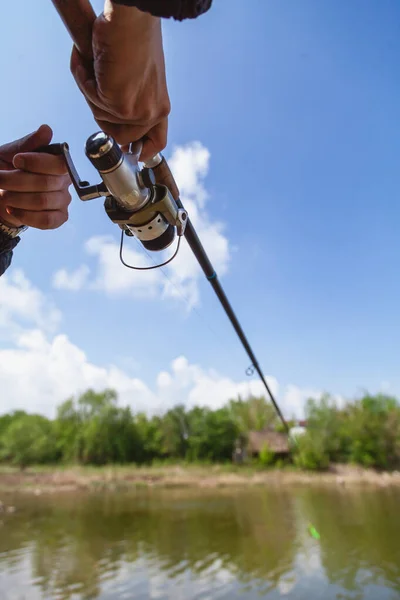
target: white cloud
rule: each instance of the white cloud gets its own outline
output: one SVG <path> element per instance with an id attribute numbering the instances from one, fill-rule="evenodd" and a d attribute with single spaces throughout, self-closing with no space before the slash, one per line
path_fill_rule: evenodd
<path id="1" fill-rule="evenodd" d="M 172 156 L 169 160 L 169 165 L 180 190 L 182 197 L 192 197 L 196 198 L 199 207 L 203 208 L 208 196 L 203 184 L 203 179 L 207 176 L 209 168 L 210 154 L 209 150 L 203 146 L 200 142 L 196 141 L 184 146 L 175 147 Z"/>
<path id="2" fill-rule="evenodd" d="M 2 392 L 1 410 L 6 411 L 17 408 L 23 408 L 49 415 L 53 415 L 55 406 L 73 394 L 85 391 L 89 387 L 99 390 L 109 387 L 116 388 L 120 393 L 121 402 L 132 404 L 133 399 L 139 398 L 144 407 L 152 395 L 144 383 L 128 375 L 114 366 L 106 368 L 92 364 L 83 351 L 71 342 L 66 335 L 57 335 L 48 341 L 39 330 L 33 330 L 18 337 L 16 349 L 0 350 L 0 388 Z"/>
<path id="3" fill-rule="evenodd" d="M 40 291 L 29 282 L 21 271 L 16 271 L 10 276 L 3 276 L 0 280 L 0 314 L 8 316 L 0 324 L 0 333 L 12 331 L 13 335 L 1 338 L 8 340 L 8 347 L 0 350 L 0 372 L 1 412 L 22 408 L 52 416 L 56 406 L 70 396 L 84 391 L 89 388 L 100 390 L 110 387 L 117 390 L 121 405 L 129 405 L 136 411 L 144 411 L 150 413 L 162 412 L 179 403 L 189 407 L 200 405 L 216 408 L 221 406 L 232 397 L 264 394 L 262 383 L 257 378 L 238 382 L 213 370 L 191 363 L 183 355 L 173 360 L 168 370 L 160 371 L 152 387 L 140 379 L 130 375 L 128 371 L 115 365 L 101 366 L 92 363 L 82 349 L 77 346 L 63 333 L 54 333 L 62 315 Z M 303 404 L 309 395 L 319 395 L 316 390 L 301 390 L 294 386 L 288 386 L 280 395 L 280 402 L 285 415 L 289 418 L 294 412 L 301 417 Z M 279 383 L 271 376 L 267 380 L 274 394 L 279 397 Z"/>
<path id="4" fill-rule="evenodd" d="M 73 291 L 78 291 L 83 288 L 88 278 L 90 271 L 89 267 L 86 265 L 82 265 L 74 271 L 68 273 L 66 269 L 61 269 L 54 274 L 53 279 L 53 286 L 57 289 L 61 289 Z"/>
<path id="5" fill-rule="evenodd" d="M 16 335 L 23 325 L 36 326 L 48 332 L 52 332 L 56 330 L 61 320 L 61 313 L 44 295 L 40 290 L 32 286 L 21 270 L 15 269 L 9 274 L 3 275 L 0 279 L 0 339 L 7 339 L 12 338 Z"/>
<path id="6" fill-rule="evenodd" d="M 323 392 L 320 390 L 309 388 L 300 388 L 291 384 L 286 387 L 284 401 L 287 417 L 289 419 L 293 415 L 304 417 L 304 408 L 309 398 L 313 398 L 316 399 L 322 396 Z"/>
<path id="7" fill-rule="evenodd" d="M 110 295 L 127 295 L 137 298 L 150 298 L 163 297 L 187 301 L 189 308 L 199 303 L 199 280 L 203 275 L 187 243 L 183 239 L 178 257 L 165 268 L 166 277 L 161 270 L 137 271 L 128 269 L 121 264 L 119 258 L 119 241 L 113 236 L 96 236 L 89 239 L 85 245 L 86 252 L 95 259 L 94 275 L 89 279 L 88 267 L 83 265 L 70 274 L 65 268 L 55 274 L 53 281 L 55 287 L 76 291 L 84 287 L 104 292 Z M 224 275 L 227 271 L 230 258 L 230 248 L 228 239 L 224 234 L 224 227 L 222 223 L 211 221 L 204 208 L 208 195 L 203 183 L 209 168 L 210 152 L 199 142 L 194 142 L 185 146 L 175 148 L 169 163 L 181 191 L 181 198 L 204 246 L 219 275 Z M 126 262 L 141 267 L 163 261 L 174 251 L 170 248 L 164 253 L 154 253 L 150 256 L 145 254 L 139 245 L 135 246 L 135 242 L 125 237 L 124 257 Z"/>
<path id="8" fill-rule="evenodd" d="M 156 297 L 159 292 L 159 288 L 162 281 L 162 273 L 156 270 L 144 271 L 137 271 L 128 269 L 121 264 L 119 257 L 119 246 L 111 236 L 94 236 L 87 241 L 85 245 L 85 251 L 97 259 L 97 268 L 96 275 L 89 284 L 91 288 L 104 291 L 110 295 L 131 294 L 138 298 Z M 143 267 L 151 263 L 146 256 L 134 249 L 128 247 L 127 245 L 124 251 L 124 259 L 128 264 L 132 264 L 136 266 Z"/>
<path id="9" fill-rule="evenodd" d="M 48 340 L 40 330 L 30 330 L 20 335 L 14 348 L 0 351 L 0 388 L 2 392 L 1 411 L 7 411 L 18 408 L 23 408 L 53 416 L 55 407 L 70 396 L 92 388 L 99 391 L 109 387 L 117 390 L 121 405 L 129 405 L 136 411 L 144 411 L 151 414 L 165 411 L 180 402 L 189 408 L 196 405 L 207 406 L 214 409 L 223 405 L 226 401 L 239 395 L 245 397 L 251 394 L 259 395 L 264 392 L 261 382 L 256 380 L 246 381 L 235 381 L 218 373 L 212 369 L 205 369 L 198 365 L 190 364 L 187 358 L 182 356 L 175 359 L 170 366 L 170 370 L 160 372 L 153 388 L 114 365 L 101 367 L 92 363 L 81 349 L 72 343 L 66 335 L 60 334 Z M 267 378 L 275 394 L 278 390 L 278 384 L 274 378 Z M 286 395 L 283 399 L 283 408 L 286 409 Z"/>

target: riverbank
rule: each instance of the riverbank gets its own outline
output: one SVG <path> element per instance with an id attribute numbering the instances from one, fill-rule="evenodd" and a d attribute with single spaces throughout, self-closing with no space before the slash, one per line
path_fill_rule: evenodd
<path id="1" fill-rule="evenodd" d="M 256 467 L 239 467 L 232 465 L 212 465 L 208 466 L 184 465 L 140 467 L 130 466 L 110 466 L 97 468 L 76 466 L 60 468 L 40 467 L 27 469 L 23 471 L 10 467 L 0 466 L 0 491 L 18 491 L 37 494 L 59 492 L 129 489 L 143 487 L 182 488 L 210 488 L 281 485 L 324 485 L 347 486 L 365 485 L 381 487 L 400 486 L 400 472 L 382 473 L 348 465 L 336 465 L 327 472 L 321 473 L 304 472 L 292 469 L 280 469 L 261 470 Z"/>

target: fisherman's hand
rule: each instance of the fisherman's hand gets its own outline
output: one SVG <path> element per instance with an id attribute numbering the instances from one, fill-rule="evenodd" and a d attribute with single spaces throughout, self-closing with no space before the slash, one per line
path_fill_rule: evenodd
<path id="1" fill-rule="evenodd" d="M 36 132 L 29 134 L 25 137 L 7 144 L 0 146 L 0 220 L 7 225 L 14 227 L 25 225 L 43 230 L 59 228 L 68 218 L 68 209 L 71 199 L 68 189 L 71 183 L 63 157 L 42 153 L 32 152 L 41 146 L 49 144 L 52 138 L 53 133 L 50 127 L 43 124 Z"/>
<path id="2" fill-rule="evenodd" d="M 167 120 L 170 110 L 170 103 L 167 89 L 161 27 L 161 20 L 133 7 L 112 5 L 110 1 L 106 0 L 104 13 L 96 19 L 93 29 L 93 49 L 94 63 L 88 66 L 74 47 L 71 59 L 71 70 L 77 84 L 87 101 L 100 128 L 115 138 L 119 144 L 124 145 L 144 138 L 141 160 L 147 160 L 165 148 L 167 140 Z"/>

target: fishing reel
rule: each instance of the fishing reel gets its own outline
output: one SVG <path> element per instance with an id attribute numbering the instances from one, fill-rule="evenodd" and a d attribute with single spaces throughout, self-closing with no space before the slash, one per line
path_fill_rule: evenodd
<path id="1" fill-rule="evenodd" d="M 101 183 L 94 185 L 80 178 L 71 157 L 67 143 L 53 144 L 42 150 L 56 154 L 63 154 L 74 187 L 79 198 L 83 201 L 104 197 L 104 208 L 109 218 L 122 229 L 120 257 L 124 265 L 139 270 L 152 269 L 166 264 L 175 258 L 179 250 L 180 240 L 184 233 L 188 217 L 187 213 L 181 205 L 175 183 L 164 158 L 158 154 L 140 169 L 139 159 L 142 146 L 141 142 L 131 144 L 128 152 L 124 152 L 115 140 L 107 134 L 101 131 L 90 136 L 86 141 L 85 154 L 97 171 L 102 179 Z M 178 242 L 176 250 L 172 257 L 165 262 L 154 267 L 136 267 L 126 264 L 122 257 L 123 240 L 124 234 L 136 237 L 148 251 L 162 251 L 169 247 L 178 236 Z M 159 179 L 169 179 L 172 189 L 176 192 L 175 199 L 167 185 L 157 183 L 155 173 L 157 168 L 164 177 Z"/>

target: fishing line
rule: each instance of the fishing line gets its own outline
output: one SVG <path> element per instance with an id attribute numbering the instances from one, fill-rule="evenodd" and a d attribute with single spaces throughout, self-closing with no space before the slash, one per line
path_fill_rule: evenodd
<path id="1" fill-rule="evenodd" d="M 182 299 L 190 310 L 192 310 L 202 322 L 206 325 L 208 329 L 213 335 L 216 339 L 221 347 L 226 348 L 221 342 L 221 336 L 212 327 L 206 318 L 190 301 L 184 294 L 182 290 L 174 280 L 169 277 L 166 269 L 161 265 L 160 270 L 169 283 L 174 287 L 178 294 Z M 135 237 L 135 241 L 137 245 L 139 250 L 145 255 L 156 265 L 155 259 L 153 257 Z M 166 265 L 169 261 L 163 265 Z"/>
<path id="2" fill-rule="evenodd" d="M 85 145 L 85 154 L 101 178 L 100 183 L 92 185 L 80 178 L 71 157 L 67 143 L 51 144 L 41 151 L 64 156 L 71 181 L 79 198 L 86 201 L 101 197 L 105 198 L 104 208 L 111 221 L 138 238 L 146 250 L 160 251 L 169 247 L 176 237 L 184 236 L 203 272 L 213 289 L 250 360 L 251 367 L 258 375 L 288 435 L 290 430 L 237 317 L 219 281 L 215 270 L 180 199 L 179 190 L 166 160 L 159 152 L 146 162 L 144 168 L 139 168 L 139 161 L 143 146 L 143 140 L 130 144 L 128 152 L 124 152 L 115 139 L 103 131 L 98 131 L 88 138 Z M 89 0 L 82 0 L 78 2 L 68 2 L 64 0 L 52 0 L 83 59 L 91 63 L 93 59 L 91 37 L 96 15 Z"/>

